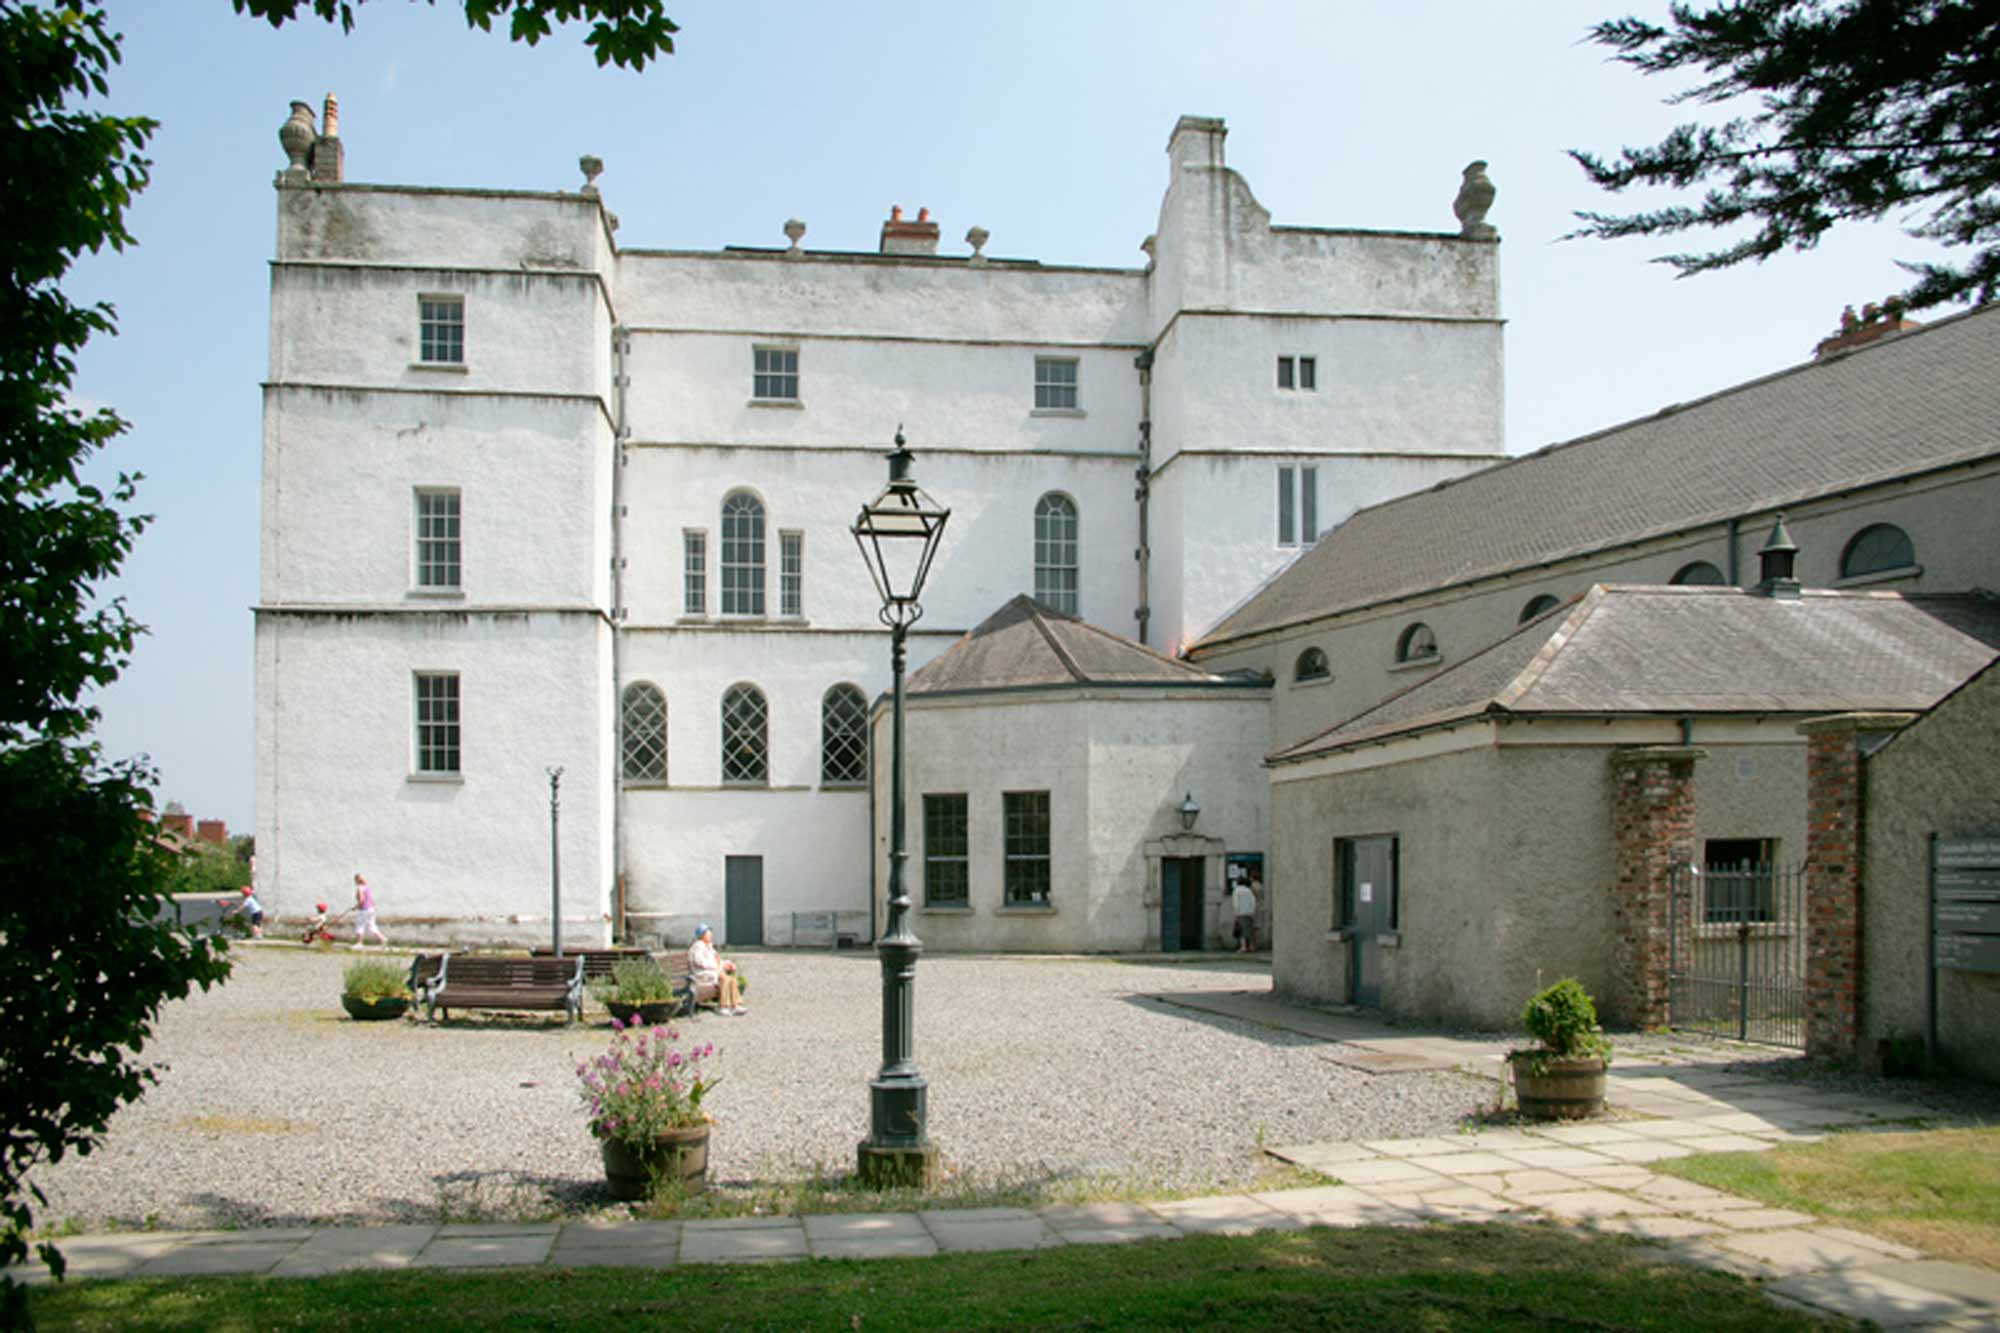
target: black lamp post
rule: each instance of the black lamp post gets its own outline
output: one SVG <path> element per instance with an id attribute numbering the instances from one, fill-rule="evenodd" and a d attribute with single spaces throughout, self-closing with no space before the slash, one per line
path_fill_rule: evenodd
<path id="1" fill-rule="evenodd" d="M 923 615 L 918 599 L 949 516 L 910 476 L 912 457 L 899 426 L 889 461 L 889 485 L 864 507 L 852 529 L 882 601 L 880 619 L 891 630 L 893 694 L 890 806 L 891 810 L 887 930 L 877 945 L 882 969 L 882 1065 L 871 1085 L 871 1131 L 858 1150 L 859 1175 L 865 1183 L 881 1185 L 929 1184 L 935 1169 L 936 1151 L 927 1137 L 927 1085 L 913 1058 L 913 982 L 921 944 L 910 925 L 910 902 L 905 881 L 906 839 L 905 823 L 903 683 L 907 629 Z"/>

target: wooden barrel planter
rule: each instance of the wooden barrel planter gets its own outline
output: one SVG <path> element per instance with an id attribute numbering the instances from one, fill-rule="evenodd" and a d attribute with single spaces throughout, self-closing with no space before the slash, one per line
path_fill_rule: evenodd
<path id="1" fill-rule="evenodd" d="M 667 1131 L 643 1148 L 615 1139 L 599 1140 L 608 1185 L 615 1198 L 633 1201 L 649 1199 L 657 1186 L 671 1189 L 676 1182 L 683 1193 L 694 1194 L 705 1191 L 710 1125 L 705 1124 L 691 1128 Z"/>
<path id="2" fill-rule="evenodd" d="M 1582 1119 L 1602 1113 L 1605 1104 L 1607 1062 L 1601 1057 L 1563 1059 L 1542 1057 L 1535 1054 L 1510 1055 L 1520 1113 L 1530 1119 Z"/>
<path id="3" fill-rule="evenodd" d="M 379 1021 L 399 1018 L 407 1011 L 410 1001 L 403 997 L 388 997 L 366 998 L 342 995 L 342 1005 L 350 1017 L 358 1021 Z"/>
<path id="4" fill-rule="evenodd" d="M 605 1005 L 608 1014 L 622 1026 L 629 1026 L 635 1018 L 647 1025 L 657 1026 L 668 1024 L 676 1017 L 679 1005 L 675 1001 L 667 1001 L 635 1005 L 613 1000 L 606 1000 Z"/>

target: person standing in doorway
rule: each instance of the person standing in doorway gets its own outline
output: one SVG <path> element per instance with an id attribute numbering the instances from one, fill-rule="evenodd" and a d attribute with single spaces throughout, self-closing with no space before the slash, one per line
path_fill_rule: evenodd
<path id="1" fill-rule="evenodd" d="M 1235 918 L 1234 935 L 1238 942 L 1238 952 L 1247 953 L 1253 952 L 1255 946 L 1254 933 L 1257 896 L 1248 878 L 1238 880 L 1232 894 Z"/>
<path id="2" fill-rule="evenodd" d="M 366 934 L 372 934 L 380 945 L 386 946 L 387 939 L 376 924 L 376 900 L 372 888 L 358 871 L 355 875 L 356 948 L 364 947 Z"/>

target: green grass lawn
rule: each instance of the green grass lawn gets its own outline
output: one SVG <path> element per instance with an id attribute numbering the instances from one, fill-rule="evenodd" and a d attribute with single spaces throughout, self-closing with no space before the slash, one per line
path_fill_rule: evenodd
<path id="1" fill-rule="evenodd" d="M 81 1329 L 474 1328 L 598 1329 L 658 1324 L 718 1329 L 1091 1328 L 1196 1328 L 1498 1330 L 1562 1327 L 1656 1330 L 1806 1329 L 1822 1326 L 1775 1306 L 1738 1278 L 1683 1266 L 1629 1241 L 1526 1224 L 1307 1231 L 919 1259 L 678 1268 L 399 1273 L 300 1280 L 222 1278 L 88 1282 L 36 1291 L 30 1308 L 44 1327 Z"/>
<path id="2" fill-rule="evenodd" d="M 2000 1126 L 1971 1129 L 1912 1132 L 1839 1133 L 1813 1144 L 1788 1144 L 1765 1152 L 1706 1155 L 1653 1163 L 1654 1169 L 1716 1188 L 1852 1225 L 1858 1229 L 1919 1248 L 1929 1255 L 2000 1269 Z"/>

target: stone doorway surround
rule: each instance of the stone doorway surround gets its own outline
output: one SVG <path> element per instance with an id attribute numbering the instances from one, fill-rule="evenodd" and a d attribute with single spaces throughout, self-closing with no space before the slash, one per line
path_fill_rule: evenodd
<path id="1" fill-rule="evenodd" d="M 1227 888 L 1225 881 L 1225 845 L 1222 840 L 1194 833 L 1180 833 L 1148 841 L 1144 845 L 1147 880 L 1142 904 L 1147 914 L 1148 937 L 1157 950 L 1162 928 L 1163 864 L 1166 859 L 1199 858 L 1204 862 L 1203 905 L 1203 937 L 1205 950 L 1225 948 L 1228 940 L 1223 903 Z"/>

